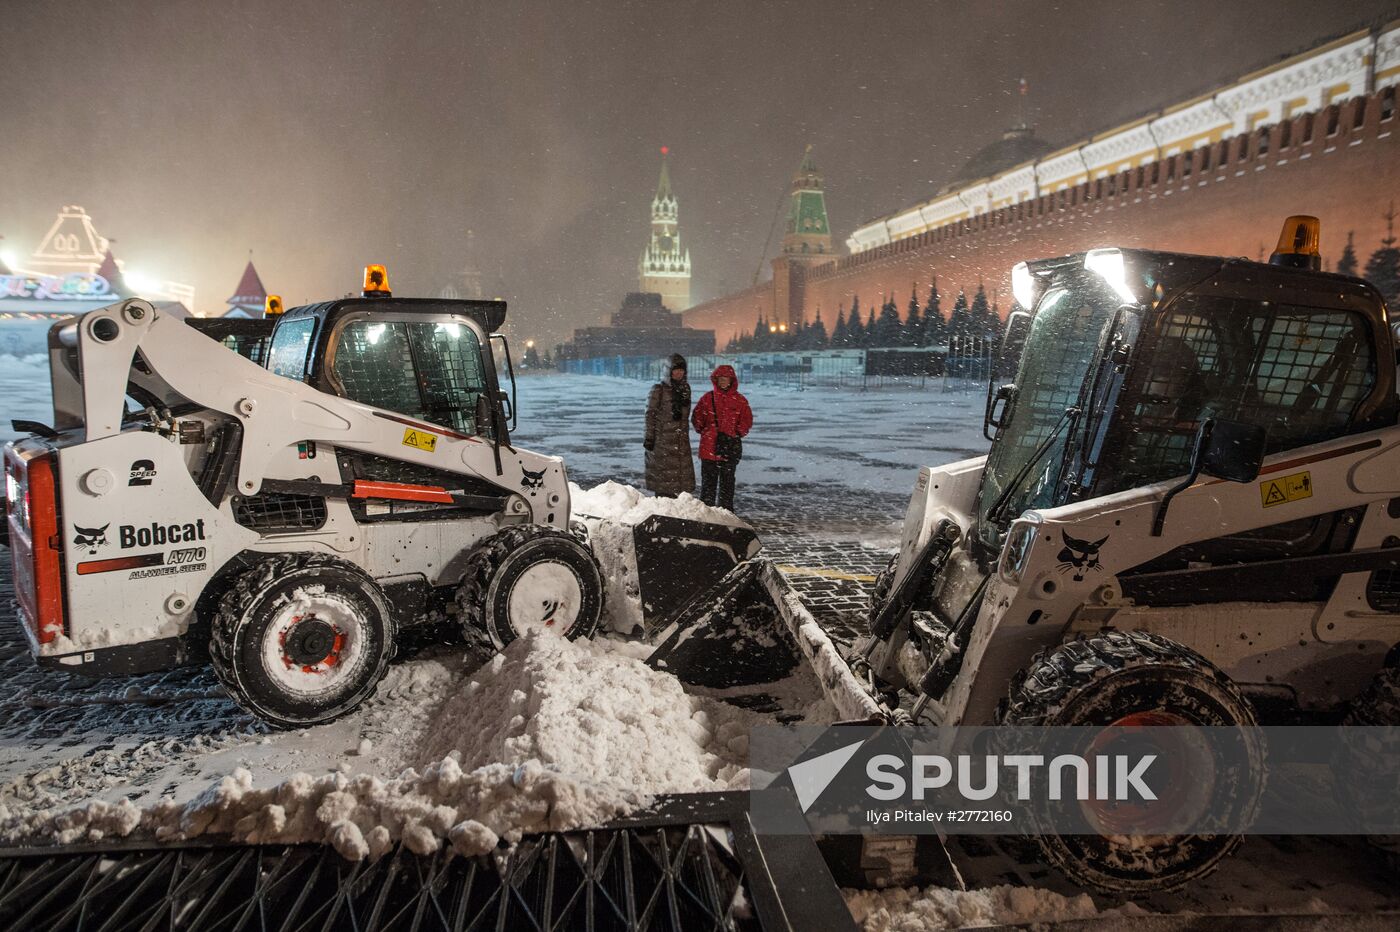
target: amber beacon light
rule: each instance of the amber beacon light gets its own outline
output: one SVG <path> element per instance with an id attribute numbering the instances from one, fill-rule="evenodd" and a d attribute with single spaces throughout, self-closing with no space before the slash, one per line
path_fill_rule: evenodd
<path id="1" fill-rule="evenodd" d="M 377 264 L 365 265 L 362 297 L 392 297 L 386 267 L 385 266 Z"/>
<path id="2" fill-rule="evenodd" d="M 283 301 L 279 295 L 271 294 L 266 296 L 265 300 L 264 315 L 265 318 L 280 316 L 284 311 Z"/>
<path id="3" fill-rule="evenodd" d="M 1316 217 L 1304 215 L 1289 216 L 1284 222 L 1276 248 L 1270 258 L 1270 264 L 1317 271 L 1321 269 L 1320 246 L 1320 221 Z"/>

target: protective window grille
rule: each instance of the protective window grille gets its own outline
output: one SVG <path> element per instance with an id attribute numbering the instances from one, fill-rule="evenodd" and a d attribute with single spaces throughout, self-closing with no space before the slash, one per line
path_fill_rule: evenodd
<path id="1" fill-rule="evenodd" d="M 1346 434 L 1358 404 L 1368 396 L 1375 379 L 1375 362 L 1364 322 L 1358 315 L 1339 311 L 1326 312 L 1286 306 L 1267 307 L 1221 299 L 1195 299 L 1162 320 L 1152 357 L 1141 380 L 1130 424 L 1125 432 L 1127 449 L 1120 478 L 1106 492 L 1186 474 L 1197 429 L 1206 416 L 1263 425 L 1268 431 L 1268 452 L 1286 450 Z"/>
<path id="2" fill-rule="evenodd" d="M 300 381 L 304 378 L 306 359 L 316 321 L 309 317 L 283 322 L 277 327 L 268 352 L 267 368 L 275 374 Z"/>
<path id="3" fill-rule="evenodd" d="M 1096 298 L 1093 292 L 1065 289 L 1048 292 L 1039 304 L 1017 378 L 1018 389 L 1011 418 L 988 463 L 989 484 L 983 489 L 982 507 L 987 507 L 1006 491 L 1002 484 L 1017 475 L 1029 462 L 1034 464 L 1009 500 L 1012 513 L 1050 503 L 1060 483 L 1061 453 L 1072 431 L 1066 411 L 1078 405 L 1081 392 L 1113 318 L 1116 305 Z M 1036 451 L 1054 436 L 1043 455 L 1036 461 Z"/>
<path id="4" fill-rule="evenodd" d="M 236 522 L 243 527 L 263 531 L 314 530 L 324 525 L 327 515 L 325 499 L 315 496 L 266 492 L 253 496 L 234 496 L 231 505 Z"/>
<path id="5" fill-rule="evenodd" d="M 469 327 L 454 323 L 356 320 L 346 325 L 340 333 L 334 355 L 333 370 L 348 398 L 447 427 L 470 436 L 479 433 L 475 420 L 476 399 L 487 390 L 479 343 Z"/>
<path id="6" fill-rule="evenodd" d="M 267 352 L 268 342 L 267 338 L 238 335 L 225 336 L 221 342 L 224 346 L 260 365 L 264 363 Z"/>

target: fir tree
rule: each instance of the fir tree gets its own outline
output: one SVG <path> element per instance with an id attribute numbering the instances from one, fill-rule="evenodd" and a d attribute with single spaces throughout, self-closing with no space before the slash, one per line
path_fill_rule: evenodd
<path id="1" fill-rule="evenodd" d="M 947 323 L 942 315 L 940 298 L 935 277 L 931 284 L 928 298 L 924 306 L 923 319 L 922 346 L 934 346 L 946 344 L 947 338 Z"/>
<path id="2" fill-rule="evenodd" d="M 844 308 L 838 309 L 838 318 L 831 335 L 830 344 L 833 348 L 845 347 L 848 343 L 848 333 Z"/>
<path id="3" fill-rule="evenodd" d="M 1400 249 L 1397 249 L 1393 226 L 1396 214 L 1392 204 L 1386 215 L 1387 223 L 1387 236 L 1381 241 L 1382 246 L 1367 260 L 1364 277 L 1378 289 L 1389 306 L 1394 307 L 1400 304 Z"/>
<path id="4" fill-rule="evenodd" d="M 810 327 L 810 344 L 812 349 L 823 349 L 827 347 L 828 343 L 828 339 L 826 329 L 821 317 L 821 311 L 818 307 L 815 318 Z"/>
<path id="5" fill-rule="evenodd" d="M 979 281 L 978 288 L 971 305 L 969 314 L 971 330 L 969 335 L 979 338 L 987 338 L 996 330 L 983 284 Z"/>
<path id="6" fill-rule="evenodd" d="M 553 369 L 555 364 L 550 351 L 546 349 L 542 357 L 542 366 L 546 369 Z"/>
<path id="7" fill-rule="evenodd" d="M 525 351 L 521 359 L 521 368 L 525 370 L 532 370 L 541 368 L 541 361 L 538 353 L 533 344 L 527 344 Z"/>
<path id="8" fill-rule="evenodd" d="M 948 332 L 950 337 L 962 340 L 971 335 L 971 322 L 966 293 L 960 290 L 948 321 Z"/>
<path id="9" fill-rule="evenodd" d="M 1358 273 L 1358 262 L 1353 243 L 1354 231 L 1348 231 L 1347 243 L 1339 260 L 1336 267 L 1336 273 L 1356 277 Z"/>
<path id="10" fill-rule="evenodd" d="M 875 339 L 877 332 L 877 323 L 876 319 L 875 308 L 872 306 L 869 312 L 868 319 L 862 330 L 861 339 L 861 345 L 864 347 L 870 347 L 875 345 Z"/>
<path id="11" fill-rule="evenodd" d="M 860 316 L 858 296 L 855 296 L 848 317 L 846 346 L 853 347 L 861 347 L 864 343 L 864 331 Z"/>
<path id="12" fill-rule="evenodd" d="M 903 331 L 896 302 L 891 295 L 882 305 L 872 345 L 883 348 L 896 347 L 902 343 Z"/>
<path id="13" fill-rule="evenodd" d="M 920 307 L 917 296 L 917 286 L 913 285 L 911 289 L 911 294 L 904 323 L 902 344 L 908 346 L 918 346 L 923 345 L 923 322 L 921 318 Z"/>

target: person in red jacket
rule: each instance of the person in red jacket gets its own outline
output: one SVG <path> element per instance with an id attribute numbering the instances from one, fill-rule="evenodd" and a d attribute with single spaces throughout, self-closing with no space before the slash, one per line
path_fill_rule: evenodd
<path id="1" fill-rule="evenodd" d="M 691 420 L 694 427 L 701 435 L 699 454 L 701 461 L 701 499 L 705 504 L 733 510 L 736 467 L 742 456 L 742 438 L 748 434 L 754 420 L 748 401 L 738 390 L 738 378 L 730 365 L 719 365 L 712 374 L 713 390 L 705 394 L 694 407 Z"/>

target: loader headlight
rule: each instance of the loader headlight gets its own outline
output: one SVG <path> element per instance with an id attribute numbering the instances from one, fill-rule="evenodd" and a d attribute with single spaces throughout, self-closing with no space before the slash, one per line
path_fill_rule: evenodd
<path id="1" fill-rule="evenodd" d="M 1125 303 L 1134 304 L 1140 303 L 1134 291 L 1129 283 L 1124 259 L 1122 254 L 1118 249 L 1110 248 L 1091 249 L 1086 253 L 1083 264 L 1085 269 L 1099 275 L 1105 282 Z"/>
<path id="2" fill-rule="evenodd" d="M 1013 523 L 1008 533 L 1000 564 L 1000 573 L 1004 580 L 1014 585 L 1019 584 L 1037 535 L 1039 531 L 1039 521 L 1037 516 L 1030 520 L 1024 517 Z"/>

